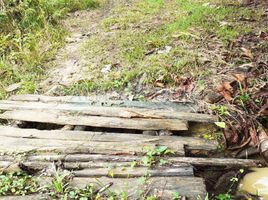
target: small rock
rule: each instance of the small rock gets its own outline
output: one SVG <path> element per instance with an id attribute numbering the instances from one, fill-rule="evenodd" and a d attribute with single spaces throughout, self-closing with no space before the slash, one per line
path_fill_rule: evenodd
<path id="1" fill-rule="evenodd" d="M 164 50 L 160 50 L 157 52 L 158 54 L 169 53 L 172 49 L 172 47 L 170 46 L 165 46 L 165 49 Z"/>
<path id="2" fill-rule="evenodd" d="M 104 74 L 106 74 L 110 72 L 112 67 L 112 65 L 110 64 L 106 65 L 105 64 L 104 68 L 102 68 L 101 72 Z"/>

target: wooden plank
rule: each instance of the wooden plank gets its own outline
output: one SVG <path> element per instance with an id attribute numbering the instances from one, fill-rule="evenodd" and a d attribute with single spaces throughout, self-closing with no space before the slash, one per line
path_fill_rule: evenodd
<path id="1" fill-rule="evenodd" d="M 169 140 L 141 140 L 131 141 L 129 140 L 117 142 L 103 141 L 91 141 L 90 139 L 82 141 L 63 140 L 49 139 L 27 138 L 20 138 L 0 136 L 0 153 L 9 153 L 32 152 L 45 152 L 64 153 L 68 154 L 81 153 L 108 154 L 113 155 L 120 155 L 124 154 L 129 155 L 139 155 L 144 154 L 144 147 L 147 146 L 153 149 L 157 146 L 166 146 L 174 151 L 175 155 L 184 156 L 184 145 L 179 140 L 178 142 Z"/>
<path id="2" fill-rule="evenodd" d="M 31 194 L 33 195 L 19 196 L 6 196 L 0 197 L 0 200 L 46 200 L 50 199 L 49 195 L 41 194 Z"/>
<path id="3" fill-rule="evenodd" d="M 98 167 L 98 162 L 102 163 L 105 162 L 118 163 L 127 162 L 131 163 L 133 161 L 141 162 L 142 158 L 141 156 L 123 155 L 108 155 L 98 154 L 100 155 L 92 154 L 78 154 L 72 155 L 64 154 L 60 155 L 54 154 L 47 154 L 43 155 L 30 155 L 24 159 L 28 162 L 53 162 L 60 161 L 68 163 L 74 163 L 78 165 L 82 165 L 88 162 L 96 163 Z M 260 160 L 248 159 L 244 159 L 222 158 L 207 158 L 185 157 L 171 157 L 169 158 L 165 158 L 166 161 L 171 164 L 180 166 L 184 164 L 188 165 L 199 166 L 216 166 L 223 167 L 227 166 L 232 167 L 248 167 L 267 166 L 264 162 Z M 15 158 L 12 156 L 2 155 L 0 157 L 0 161 L 7 161 L 12 162 Z"/>
<path id="4" fill-rule="evenodd" d="M 151 168 L 141 166 L 131 167 L 131 163 L 123 163 L 119 164 L 111 165 L 113 163 L 105 162 L 107 163 L 102 162 L 103 166 L 94 167 L 93 169 L 92 165 L 88 165 L 88 167 L 83 169 L 76 167 L 75 169 L 75 163 L 62 163 L 58 166 L 63 169 L 72 169 L 72 174 L 76 177 L 101 177 L 105 176 L 115 178 L 130 178 L 148 176 L 152 177 L 163 176 L 167 177 L 184 176 L 194 176 L 193 169 L 192 165 L 186 165 L 184 164 L 180 165 L 158 166 Z M 15 172 L 20 171 L 26 169 L 32 171 L 40 171 L 48 169 L 54 164 L 46 162 L 12 162 L 0 161 L 0 172 Z"/>
<path id="5" fill-rule="evenodd" d="M 130 119 L 111 117 L 84 116 L 77 114 L 57 112 L 53 111 L 47 112 L 27 110 L 18 110 L 16 111 L 7 111 L 0 115 L 0 119 L 6 119 L 26 121 L 35 122 L 48 123 L 64 125 L 80 125 L 96 127 L 115 128 L 122 128 L 140 130 L 188 130 L 188 123 L 177 119 Z"/>
<path id="6" fill-rule="evenodd" d="M 148 195 L 153 195 L 158 196 L 162 199 L 172 199 L 172 195 L 175 191 L 179 193 L 183 196 L 186 196 L 190 200 L 196 200 L 199 195 L 201 199 L 204 199 L 206 194 L 205 184 L 202 178 L 190 177 L 156 177 L 148 178 L 146 182 L 142 183 L 139 179 L 132 178 L 124 179 L 117 178 L 117 179 L 103 177 L 98 179 L 88 178 L 75 178 L 71 181 L 70 186 L 81 188 L 85 187 L 87 185 L 91 184 L 96 185 L 97 188 L 101 186 L 98 185 L 106 185 L 110 183 L 114 184 L 109 188 L 111 192 L 112 191 L 117 191 L 120 193 L 125 192 L 129 195 L 129 199 L 142 199 L 138 193 L 140 191 L 144 191 L 148 193 Z"/>
<path id="7" fill-rule="evenodd" d="M 119 167 L 110 169 L 108 168 L 82 169 L 84 170 L 73 171 L 74 176 L 77 177 L 103 177 L 105 176 L 115 178 L 129 178 L 142 177 L 148 175 L 151 177 L 157 177 L 161 176 L 165 177 L 186 176 L 193 176 L 193 169 L 190 165 L 185 167 L 178 167 L 174 168 L 170 167 L 160 167 L 152 169 L 145 167 L 137 167 L 133 168 L 129 167 Z"/>
<path id="8" fill-rule="evenodd" d="M 55 97 L 51 96 L 35 95 L 17 95 L 9 97 L 9 100 L 16 101 L 25 101 L 38 102 L 51 103 L 53 102 L 70 103 L 85 104 L 95 106 L 121 107 L 136 108 L 157 109 L 167 110 L 171 110 L 181 112 L 195 112 L 198 108 L 198 106 L 192 103 L 182 102 L 184 103 L 170 102 L 151 102 L 129 101 L 123 101 L 117 100 L 117 101 L 106 99 L 97 99 L 93 97 L 83 96 L 65 96 Z"/>
<path id="9" fill-rule="evenodd" d="M 33 129 L 23 129 L 11 127 L 4 126 L 0 126 L 0 136 L 13 137 L 44 139 L 64 140 L 77 141 L 85 141 L 100 142 L 104 141 L 115 142 L 136 141 L 156 143 L 157 144 L 168 145 L 172 148 L 176 145 L 181 146 L 185 145 L 187 150 L 194 150 L 215 151 L 218 147 L 218 143 L 215 141 L 211 141 L 200 138 L 192 137 L 170 136 L 151 136 L 139 134 L 131 134 L 109 133 L 101 132 L 79 131 L 74 131 L 52 130 L 42 130 L 44 131 Z"/>
<path id="10" fill-rule="evenodd" d="M 7 159 L 10 161 L 0 161 L 0 171 L 3 171 L 7 169 L 11 166 L 14 166 L 14 164 L 18 164 L 24 166 L 28 169 L 31 169 L 35 171 L 40 171 L 51 167 L 51 165 L 55 164 L 64 169 L 71 170 L 93 169 L 100 168 L 112 168 L 110 169 L 119 168 L 126 168 L 131 166 L 132 162 L 118 162 L 112 161 L 108 162 L 104 161 L 96 161 L 94 160 L 86 162 L 79 161 L 77 162 L 66 162 L 58 160 L 54 161 L 45 161 L 41 160 L 29 161 L 21 161 L 23 160 L 17 161 L 13 158 L 15 157 L 11 157 Z M 188 168 L 191 166 L 188 164 L 180 163 L 182 164 L 173 164 L 172 167 L 179 168 Z"/>
<path id="11" fill-rule="evenodd" d="M 24 110 L 53 110 L 73 112 L 79 112 L 80 115 L 100 116 L 107 117 L 133 118 L 139 118 L 162 119 L 178 119 L 187 121 L 202 122 L 213 122 L 218 121 L 217 117 L 212 115 L 201 114 L 185 112 L 177 112 L 166 110 L 157 110 L 137 108 L 108 107 L 100 106 L 91 106 L 86 104 L 62 103 L 48 103 L 38 102 L 4 101 L 0 101 L 0 110 L 19 110 L 17 109 Z"/>
<path id="12" fill-rule="evenodd" d="M 153 177 L 146 179 L 146 183 L 142 183 L 139 179 L 135 178 L 122 179 L 120 178 L 109 178 L 103 177 L 98 179 L 94 178 L 75 178 L 70 181 L 70 187 L 75 188 L 84 188 L 88 185 L 92 185 L 95 190 L 101 189 L 106 185 L 112 184 L 109 190 L 104 191 L 102 194 L 109 196 L 109 192 L 113 192 L 119 195 L 124 192 L 128 195 L 129 200 L 139 199 L 143 199 L 141 192 L 146 193 L 147 197 L 150 196 L 156 196 L 162 199 L 172 199 L 173 192 L 179 192 L 182 196 L 186 196 L 188 200 L 195 200 L 199 197 L 204 200 L 206 193 L 204 182 L 201 178 L 187 177 Z M 15 200 L 47 199 L 51 198 L 46 194 L 32 194 L 34 195 L 21 196 L 17 196 L 1 197 L 0 199 Z M 51 184 L 51 178 L 40 177 L 40 185 L 47 185 Z"/>

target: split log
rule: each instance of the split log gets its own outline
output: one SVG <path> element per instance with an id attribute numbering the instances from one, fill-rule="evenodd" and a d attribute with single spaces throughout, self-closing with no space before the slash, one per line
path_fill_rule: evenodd
<path id="1" fill-rule="evenodd" d="M 195 200 L 198 196 L 202 199 L 204 199 L 206 194 L 205 184 L 202 178 L 186 177 L 155 177 L 149 178 L 143 183 L 138 179 L 131 178 L 125 179 L 121 179 L 119 178 L 115 179 L 103 177 L 98 179 L 88 178 L 75 178 L 70 182 L 70 186 L 82 188 L 90 184 L 96 185 L 98 189 L 101 183 L 102 186 L 110 183 L 114 184 L 108 189 L 111 191 L 117 191 L 120 193 L 124 192 L 129 195 L 129 199 L 138 199 L 142 198 L 139 193 L 139 191 L 143 191 L 148 193 L 148 195 L 152 195 L 158 196 L 162 199 L 172 199 L 172 195 L 176 192 L 180 193 L 181 195 L 185 196 L 190 200 Z"/>
<path id="2" fill-rule="evenodd" d="M 95 106 L 119 107 L 135 108 L 156 109 L 167 110 L 171 110 L 181 112 L 195 112 L 198 108 L 198 106 L 192 103 L 186 103 L 164 102 L 151 102 L 129 101 L 123 101 L 117 100 L 119 101 L 107 100 L 97 99 L 89 97 L 83 96 L 65 96 L 55 97 L 51 96 L 33 95 L 17 95 L 9 97 L 9 100 L 16 101 L 28 101 L 32 102 L 57 103 L 73 103 L 90 105 Z"/>
<path id="3" fill-rule="evenodd" d="M 188 150 L 196 150 L 213 151 L 217 150 L 218 144 L 216 141 L 210 141 L 200 138 L 192 137 L 170 136 L 152 136 L 137 134 L 132 134 L 110 133 L 100 132 L 80 131 L 76 131 L 50 130 L 46 130 L 40 131 L 42 130 L 28 129 L 22 129 L 11 127 L 0 126 L 0 136 L 19 138 L 39 139 L 60 140 L 74 141 L 95 142 L 118 142 L 123 144 L 127 141 L 139 141 L 144 143 L 154 143 L 158 145 L 168 146 L 172 149 L 177 147 L 176 146 L 184 146 Z"/>
<path id="4" fill-rule="evenodd" d="M 73 171 L 74 176 L 77 177 L 103 177 L 105 176 L 115 178 L 129 178 L 142 177 L 148 175 L 151 177 L 155 177 L 160 176 L 165 177 L 186 176 L 193 176 L 193 168 L 190 166 L 187 166 L 183 167 L 178 167 L 174 168 L 170 167 L 160 167 L 152 169 L 150 169 L 146 167 L 137 167 L 133 168 L 129 167 L 119 167 L 108 169 L 110 168 L 104 168 L 86 169 L 75 171 Z"/>
<path id="5" fill-rule="evenodd" d="M 134 178 L 123 179 L 119 178 L 109 178 L 103 177 L 98 179 L 94 178 L 75 178 L 70 181 L 70 187 L 75 188 L 84 188 L 88 185 L 93 185 L 93 190 L 98 190 L 102 188 L 107 185 L 112 185 L 101 194 L 109 196 L 109 192 L 114 192 L 119 195 L 123 193 L 127 195 L 129 200 L 139 199 L 143 199 L 143 195 L 150 196 L 155 196 L 161 199 L 172 199 L 173 195 L 175 192 L 187 197 L 187 199 L 192 200 L 196 200 L 197 198 L 204 199 L 206 195 L 206 191 L 204 182 L 201 178 L 187 177 L 156 177 L 146 178 L 145 182 L 141 182 L 141 180 Z M 0 199 L 15 200 L 48 199 L 50 198 L 45 194 L 32 195 L 17 197 L 19 196 L 9 197 L 4 197 Z M 51 178 L 41 177 L 43 178 L 39 180 L 41 185 L 47 185 L 51 184 Z"/>
<path id="6" fill-rule="evenodd" d="M 86 104 L 54 103 L 31 102 L 11 101 L 0 101 L 0 110 L 19 110 L 17 109 L 24 110 L 52 110 L 73 112 L 77 112 L 81 115 L 97 116 L 108 117 L 133 118 L 139 118 L 162 119 L 178 119 L 187 121 L 202 122 L 214 122 L 218 120 L 216 116 L 210 115 L 193 113 L 185 112 L 176 112 L 167 110 L 163 110 L 157 109 L 158 110 L 135 108 L 113 107 L 95 106 L 91 106 Z"/>
<path id="7" fill-rule="evenodd" d="M 107 141 L 103 142 L 81 141 L 60 140 L 27 138 L 16 138 L 0 136 L 0 153 L 16 153 L 37 152 L 35 153 L 47 152 L 71 154 L 81 153 L 86 154 L 93 154 L 128 155 L 139 155 L 144 154 L 144 147 L 147 146 L 153 149 L 160 144 L 153 141 L 135 141 L 115 142 L 111 142 Z M 166 142 L 159 145 L 166 146 L 174 151 L 174 154 L 178 156 L 184 156 L 184 147 L 181 142 L 175 143 L 171 141 Z"/>
<path id="8" fill-rule="evenodd" d="M 129 119 L 114 117 L 105 117 L 89 116 L 81 115 L 73 113 L 67 113 L 48 111 L 45 112 L 43 111 L 21 110 L 13 111 L 7 111 L 0 115 L 0 118 L 3 119 L 17 120 L 33 122 L 47 123 L 65 125 L 76 125 L 96 127 L 113 128 L 122 128 L 140 130 L 188 130 L 188 123 L 177 119 Z"/>
<path id="9" fill-rule="evenodd" d="M 62 155 L 57 155 L 53 154 L 51 155 L 30 155 L 25 158 L 24 162 L 31 162 L 31 163 L 35 162 L 39 163 L 40 162 L 55 162 L 60 161 L 63 163 L 67 163 L 71 165 L 84 166 L 85 168 L 89 167 L 100 166 L 104 163 L 117 163 L 119 167 L 120 164 L 125 162 L 130 163 L 134 161 L 140 162 L 143 158 L 139 156 L 121 155 L 108 155 L 84 154 L 66 155 L 68 154 Z M 259 160 L 247 159 L 218 158 L 206 158 L 184 157 L 172 157 L 170 158 L 165 158 L 166 162 L 176 166 L 189 165 L 206 167 L 204 166 L 213 166 L 226 167 L 224 166 L 233 167 L 250 167 L 265 166 L 265 163 Z M 0 155 L 0 161 L 5 161 L 2 163 L 14 162 L 14 156 Z M 95 163 L 95 166 L 90 164 Z"/>

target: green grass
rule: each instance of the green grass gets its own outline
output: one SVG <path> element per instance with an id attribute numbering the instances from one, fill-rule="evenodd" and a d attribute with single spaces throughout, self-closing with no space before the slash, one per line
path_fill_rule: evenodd
<path id="1" fill-rule="evenodd" d="M 70 12 L 78 10 L 91 8 L 97 6 L 97 3 L 93 0 L 26 0 L 22 1 L 6 0 L 0 5 L 0 73 L 1 77 L 0 84 L 0 99 L 5 98 L 8 94 L 6 93 L 4 88 L 11 84 L 21 82 L 22 86 L 15 92 L 22 93 L 33 93 L 38 89 L 38 84 L 45 74 L 46 70 L 42 65 L 45 62 L 53 57 L 57 51 L 58 48 L 64 44 L 64 39 L 67 34 L 62 28 L 60 21 L 62 19 Z"/>
<path id="2" fill-rule="evenodd" d="M 87 58 L 92 78 L 88 81 L 77 83 L 65 89 L 65 93 L 74 95 L 87 94 L 94 90 L 121 90 L 131 84 L 135 84 L 142 75 L 146 73 L 146 77 L 144 84 L 148 86 L 153 86 L 156 80 L 160 80 L 164 84 L 171 87 L 181 83 L 177 80 L 186 73 L 198 77 L 208 76 L 211 73 L 204 68 L 204 59 L 203 51 L 207 49 L 203 44 L 203 39 L 212 35 L 224 45 L 226 45 L 241 34 L 245 34 L 252 31 L 252 27 L 237 20 L 242 17 L 249 17 L 258 18 L 258 13 L 246 8 L 227 6 L 215 0 L 211 0 L 209 4 L 204 0 L 174 0 L 167 3 L 160 0 L 136 0 L 129 6 L 116 7 L 112 12 L 111 16 L 102 21 L 103 32 L 110 33 L 109 37 L 104 38 L 98 35 L 91 37 L 85 45 L 82 51 Z M 120 63 L 120 67 L 113 67 L 109 73 L 105 74 L 101 72 L 102 68 L 106 65 Z M 170 51 L 163 53 L 158 52 L 165 50 L 168 45 L 172 47 Z M 148 55 L 146 54 L 152 50 L 152 54 Z M 96 63 L 95 57 L 99 58 Z"/>

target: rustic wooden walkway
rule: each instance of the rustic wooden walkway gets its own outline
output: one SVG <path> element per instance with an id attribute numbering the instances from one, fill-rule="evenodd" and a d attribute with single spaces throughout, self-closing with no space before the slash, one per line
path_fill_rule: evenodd
<path id="1" fill-rule="evenodd" d="M 195 105 L 186 105 L 167 103 L 145 103 L 114 101 L 107 102 L 93 101 L 86 97 L 50 97 L 34 95 L 21 95 L 12 97 L 8 100 L 0 102 L 0 119 L 10 123 L 0 126 L 0 172 L 12 171 L 15 165 L 23 169 L 41 171 L 50 167 L 52 163 L 73 173 L 74 177 L 70 184 L 77 187 L 84 187 L 91 183 L 96 183 L 96 179 L 103 184 L 113 183 L 110 190 L 127 191 L 131 199 L 137 199 L 137 191 L 146 189 L 148 193 L 160 195 L 164 199 L 171 199 L 172 193 L 177 192 L 189 199 L 196 199 L 199 195 L 203 200 L 207 192 L 203 178 L 194 176 L 194 166 L 255 166 L 259 163 L 254 160 L 216 159 L 197 157 L 189 157 L 188 152 L 204 152 L 208 154 L 217 150 L 218 143 L 191 136 L 188 130 L 189 122 L 202 123 L 214 123 L 218 118 L 209 115 L 192 113 Z M 148 167 L 142 165 L 145 147 L 154 149 L 160 146 L 166 147 L 174 152 L 171 156 L 164 156 L 167 164 L 162 166 L 158 164 Z M 33 123 L 52 124 L 60 125 L 58 130 L 39 130 L 34 127 L 15 127 L 13 121 Z M 156 136 L 141 134 L 134 134 L 135 130 L 142 134 L 142 131 L 160 131 L 162 130 L 174 131 L 177 133 L 181 133 L 185 136 Z M 139 184 L 139 177 L 147 177 L 146 185 Z M 132 162 L 138 162 L 136 167 L 131 167 Z M 76 127 L 83 130 L 79 132 Z M 131 135 L 130 130 L 134 131 Z"/>

